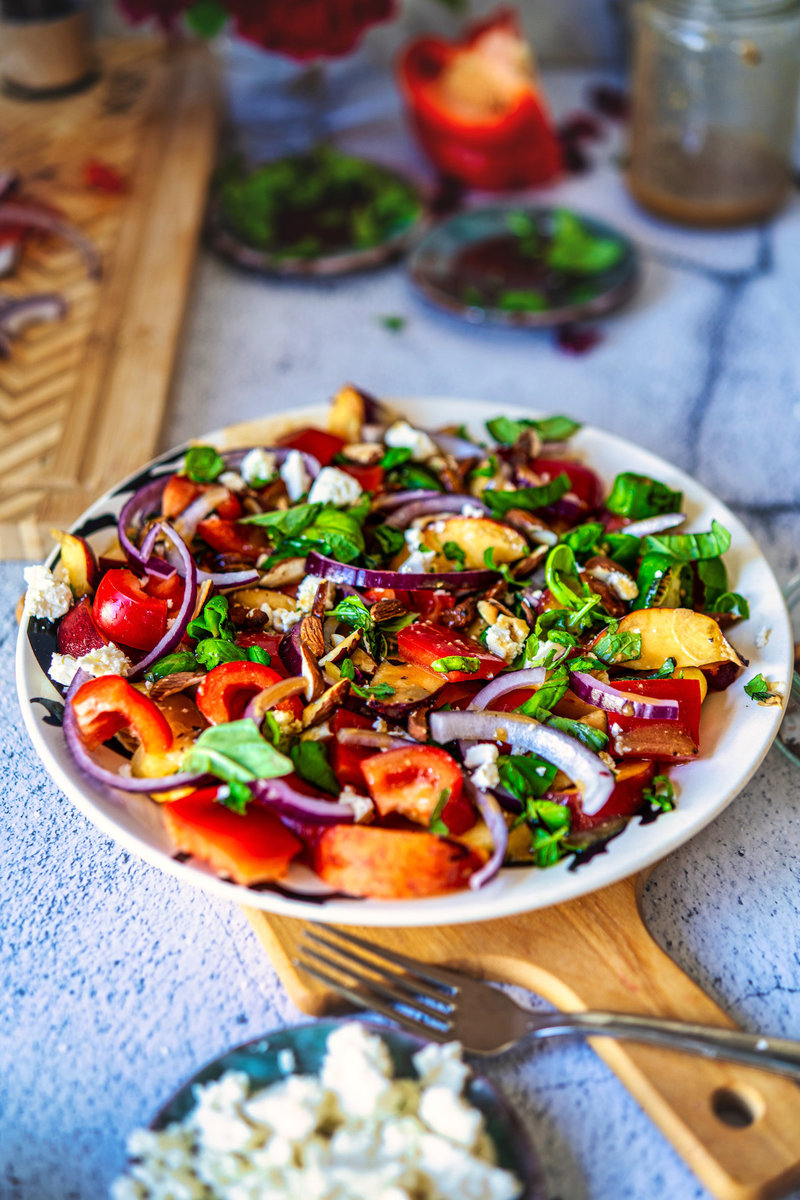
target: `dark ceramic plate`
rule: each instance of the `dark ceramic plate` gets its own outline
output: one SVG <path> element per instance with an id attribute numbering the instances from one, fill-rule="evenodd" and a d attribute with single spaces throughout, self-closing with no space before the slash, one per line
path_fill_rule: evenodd
<path id="1" fill-rule="evenodd" d="M 171 1123 L 183 1120 L 195 1105 L 194 1087 L 217 1079 L 228 1070 L 245 1071 L 255 1088 L 263 1088 L 286 1077 L 279 1058 L 281 1051 L 288 1049 L 293 1053 L 297 1074 L 317 1074 L 321 1067 L 329 1033 L 341 1023 L 330 1019 L 281 1030 L 232 1050 L 211 1062 L 195 1074 L 158 1112 L 149 1127 L 158 1132 Z M 475 1074 L 467 1084 L 466 1098 L 484 1114 L 488 1131 L 496 1147 L 498 1164 L 514 1173 L 526 1185 L 520 1200 L 544 1200 L 544 1193 L 536 1157 L 518 1117 L 487 1079 Z M 398 1077 L 415 1077 L 411 1056 L 426 1044 L 423 1039 L 394 1029 L 361 1022 L 380 1036 L 389 1048 Z"/>
<path id="2" fill-rule="evenodd" d="M 508 238 L 510 214 L 521 215 L 545 226 L 552 221 L 555 209 L 515 205 L 481 208 L 460 213 L 434 226 L 420 241 L 409 260 L 408 267 L 413 283 L 430 302 L 471 323 L 527 328 L 546 328 L 588 320 L 609 314 L 627 302 L 635 292 L 639 279 L 639 258 L 634 244 L 617 229 L 584 214 L 573 213 L 593 238 L 612 239 L 620 243 L 623 252 L 614 265 L 596 274 L 570 277 L 567 285 L 559 288 L 560 298 L 542 311 L 512 311 L 469 296 L 463 268 L 465 254 L 474 259 L 469 273 L 473 288 L 479 278 L 489 292 L 493 286 L 491 275 L 503 268 L 488 257 L 483 268 L 475 254 L 486 246 Z"/>
<path id="3" fill-rule="evenodd" d="M 212 248 L 229 261 L 242 268 L 267 275 L 291 278 L 333 277 L 375 268 L 404 255 L 420 235 L 427 220 L 427 209 L 421 191 L 410 178 L 382 164 L 377 164 L 386 176 L 404 185 L 417 195 L 418 214 L 399 230 L 377 244 L 364 248 L 351 247 L 312 257 L 290 257 L 275 251 L 263 250 L 245 241 L 223 222 L 219 196 L 212 192 L 207 219 L 207 239 Z"/>

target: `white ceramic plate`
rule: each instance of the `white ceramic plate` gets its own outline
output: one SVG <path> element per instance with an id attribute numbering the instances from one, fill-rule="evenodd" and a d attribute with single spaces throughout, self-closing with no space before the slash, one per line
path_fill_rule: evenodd
<path id="1" fill-rule="evenodd" d="M 508 868 L 483 889 L 418 900 L 380 901 L 321 897 L 314 876 L 306 868 L 294 868 L 286 884 L 306 895 L 273 890 L 252 890 L 221 880 L 196 863 L 174 860 L 157 805 L 147 798 L 104 794 L 80 773 L 68 753 L 60 726 L 47 723 L 43 706 L 30 703 L 33 697 L 59 698 L 32 651 L 25 623 L 20 629 L 17 652 L 18 693 L 27 728 L 44 765 L 54 781 L 89 819 L 128 849 L 182 879 L 244 905 L 285 915 L 331 923 L 394 926 L 442 925 L 497 918 L 566 901 L 622 879 L 659 860 L 709 823 L 737 794 L 759 766 L 777 732 L 784 710 L 760 706 L 746 696 L 743 683 L 757 672 L 782 683 L 788 696 L 794 654 L 786 605 L 770 568 L 743 524 L 704 488 L 665 461 L 623 440 L 592 428 L 584 428 L 570 443 L 608 484 L 623 469 L 653 476 L 684 493 L 689 529 L 707 529 L 715 517 L 732 532 L 732 546 L 726 557 L 732 588 L 748 597 L 752 616 L 733 630 L 734 645 L 751 663 L 727 691 L 711 694 L 703 709 L 700 757 L 672 771 L 678 797 L 677 809 L 646 825 L 635 818 L 602 852 L 572 871 L 568 859 L 547 870 Z M 102 553 L 114 538 L 115 516 L 131 491 L 161 464 L 180 460 L 182 448 L 168 453 L 92 505 L 74 527 Z M 428 398 L 393 401 L 412 421 L 424 426 L 465 422 L 478 434 L 484 420 L 499 414 L 496 406 L 483 402 Z M 327 409 L 318 407 L 231 427 L 201 439 L 225 448 L 267 443 L 295 425 L 326 424 Z M 505 409 L 506 416 L 532 416 L 530 409 Z"/>

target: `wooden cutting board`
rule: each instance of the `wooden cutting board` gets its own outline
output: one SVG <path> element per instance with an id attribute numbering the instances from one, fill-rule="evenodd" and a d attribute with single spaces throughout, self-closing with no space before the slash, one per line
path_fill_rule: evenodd
<path id="1" fill-rule="evenodd" d="M 11 356 L 0 363 L 0 556 L 40 559 L 51 546 L 50 526 L 65 527 L 103 490 L 151 458 L 163 418 L 216 144 L 218 93 L 208 52 L 201 46 L 167 47 L 161 42 L 132 38 L 99 45 L 99 81 L 83 93 L 50 101 L 27 102 L 0 96 L 0 167 L 20 170 L 30 194 L 55 206 L 90 236 L 102 254 L 103 272 L 100 281 L 89 280 L 80 256 L 61 240 L 47 239 L 29 247 L 13 277 L 0 280 L 0 295 L 58 291 L 70 306 L 64 321 L 36 326 L 14 341 Z M 126 194 L 116 195 L 88 188 L 82 167 L 90 157 L 111 165 L 130 182 Z"/>
<path id="2" fill-rule="evenodd" d="M 731 1027 L 734 1023 L 652 940 L 640 916 L 639 898 L 644 876 L 628 880 L 560 906 L 485 923 L 417 929 L 379 929 L 350 927 L 365 937 L 418 958 L 461 969 L 474 976 L 517 984 L 541 995 L 562 1010 L 598 1008 L 665 1016 Z M 783 1195 L 800 1182 L 800 1088 L 793 1082 L 765 1072 L 626 1042 L 596 1037 L 591 1042 L 713 1195 L 723 1200 L 756 1200 Z M 341 999 L 292 965 L 306 922 L 245 910 L 293 1002 L 314 1017 L 341 1007 Z"/>

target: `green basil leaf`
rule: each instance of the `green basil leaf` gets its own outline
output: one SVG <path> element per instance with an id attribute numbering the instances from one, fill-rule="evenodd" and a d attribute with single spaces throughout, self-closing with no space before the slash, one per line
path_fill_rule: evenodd
<path id="1" fill-rule="evenodd" d="M 290 774 L 293 768 L 290 760 L 280 753 L 262 737 L 252 720 L 243 719 L 214 726 L 203 730 L 193 745 L 184 756 L 181 765 L 181 770 L 200 774 L 209 773 L 227 782 L 238 781 L 246 783 L 255 779 L 280 777 Z"/>
<path id="2" fill-rule="evenodd" d="M 619 239 L 594 236 L 576 215 L 566 210 L 556 210 L 553 215 L 551 239 L 545 251 L 545 261 L 551 269 L 571 274 L 598 274 L 608 270 L 617 264 L 624 255 L 624 245 Z"/>
<path id="3" fill-rule="evenodd" d="M 215 799 L 219 803 L 242 816 L 246 811 L 248 803 L 252 800 L 252 793 L 247 784 L 239 780 L 230 780 L 228 783 L 218 789 Z"/>
<path id="4" fill-rule="evenodd" d="M 594 654 L 605 664 L 614 665 L 639 658 L 641 653 L 642 641 L 641 632 L 617 632 L 617 627 L 609 625 L 602 637 L 592 648 Z"/>
<path id="5" fill-rule="evenodd" d="M 570 547 L 576 559 L 588 557 L 598 552 L 598 544 L 605 532 L 605 526 L 598 522 L 588 522 L 572 529 L 561 535 L 560 541 Z"/>
<path id="6" fill-rule="evenodd" d="M 593 726 L 583 722 L 551 714 L 547 719 L 547 724 L 574 738 L 596 753 L 606 748 L 609 740 L 607 734 Z"/>
<path id="7" fill-rule="evenodd" d="M 675 807 L 675 796 L 674 787 L 669 777 L 663 774 L 654 776 L 651 784 L 642 789 L 642 799 L 655 808 L 665 811 L 672 811 Z"/>
<path id="8" fill-rule="evenodd" d="M 513 312 L 545 312 L 550 306 L 545 294 L 535 289 L 508 289 L 500 292 L 496 302 L 496 307 L 502 311 Z"/>
<path id="9" fill-rule="evenodd" d="M 338 797 L 341 789 L 329 762 L 327 748 L 321 741 L 297 741 L 290 750 L 291 759 L 297 773 L 302 779 L 323 791 Z"/>
<path id="10" fill-rule="evenodd" d="M 533 429 L 544 442 L 566 441 L 581 429 L 581 424 L 563 415 L 555 415 L 541 419 L 513 419 L 506 417 L 500 417 L 486 422 L 486 428 L 492 438 L 498 443 L 512 446 L 526 429 Z"/>
<path id="11" fill-rule="evenodd" d="M 451 789 L 447 788 L 443 788 L 440 792 L 436 805 L 430 819 L 429 828 L 430 832 L 434 833 L 441 836 L 448 836 L 450 833 L 450 829 L 444 821 L 442 815 L 445 807 L 450 797 Z"/>
<path id="12" fill-rule="evenodd" d="M 197 670 L 198 664 L 194 654 L 189 651 L 177 651 L 158 660 L 145 672 L 145 680 L 152 681 L 180 672 L 192 672 Z"/>
<path id="13" fill-rule="evenodd" d="M 716 598 L 714 602 L 713 611 L 717 613 L 729 613 L 738 618 L 745 620 L 749 618 L 750 614 L 749 604 L 746 598 L 737 593 L 726 592 Z"/>
<path id="14" fill-rule="evenodd" d="M 484 465 L 479 465 L 471 470 L 468 477 L 470 481 L 480 478 L 492 478 L 498 472 L 498 461 L 495 455 L 490 455 Z"/>
<path id="15" fill-rule="evenodd" d="M 186 453 L 184 459 L 184 473 L 195 482 L 204 483 L 213 482 L 225 469 L 225 462 L 218 452 L 211 446 L 200 445 L 191 447 Z"/>
<path id="16" fill-rule="evenodd" d="M 523 803 L 530 797 L 539 797 L 549 790 L 555 777 L 557 769 L 554 765 L 534 754 L 524 755 L 499 755 L 497 762 L 501 783 L 508 791 Z"/>
<path id="17" fill-rule="evenodd" d="M 328 615 L 344 622 L 354 627 L 364 630 L 369 630 L 373 627 L 374 623 L 369 609 L 360 597 L 347 596 L 332 609 Z"/>
<path id="18" fill-rule="evenodd" d="M 578 574 L 574 553 L 568 545 L 562 542 L 556 545 L 548 554 L 545 566 L 545 576 L 547 587 L 555 599 L 562 607 L 573 610 L 583 607 L 589 595 L 589 590 Z"/>
<path id="19" fill-rule="evenodd" d="M 389 470 L 412 460 L 412 449 L 405 447 L 393 447 L 386 450 L 380 461 L 380 466 L 386 470 Z"/>
<path id="20" fill-rule="evenodd" d="M 187 630 L 188 636 L 196 640 L 211 638 L 233 641 L 236 631 L 229 617 L 229 603 L 226 597 L 218 595 L 211 598 L 204 606 L 201 615 L 188 623 Z"/>
<path id="21" fill-rule="evenodd" d="M 564 472 L 554 479 L 537 487 L 530 487 L 509 491 L 499 491 L 487 488 L 483 492 L 481 498 L 488 506 L 493 517 L 503 517 L 512 509 L 532 511 L 555 504 L 569 491 L 571 486 L 569 478 Z"/>
<path id="22" fill-rule="evenodd" d="M 446 673 L 450 671 L 462 671 L 468 673 L 474 673 L 480 668 L 480 658 L 473 656 L 452 655 L 441 657 L 430 664 L 431 669 L 440 673 Z"/>
<path id="23" fill-rule="evenodd" d="M 566 853 L 565 849 L 562 844 L 570 830 L 568 825 L 551 832 L 537 823 L 531 829 L 531 853 L 534 865 L 541 869 L 545 869 L 556 864 Z M 554 805 L 564 810 L 565 806 Z"/>
<path id="24" fill-rule="evenodd" d="M 288 753 L 294 739 L 291 733 L 287 731 L 286 727 L 279 722 L 272 711 L 267 711 L 264 716 L 262 724 L 262 732 L 265 738 L 279 751 L 284 754 Z"/>
<path id="25" fill-rule="evenodd" d="M 422 464 L 409 461 L 392 468 L 387 474 L 387 482 L 391 484 L 392 489 L 403 490 L 428 489 L 443 492 L 445 489 L 438 476 L 433 469 Z"/>
<path id="26" fill-rule="evenodd" d="M 644 539 L 646 550 L 670 556 L 682 562 L 696 561 L 714 558 L 726 552 L 731 545 L 731 536 L 728 530 L 715 518 L 712 522 L 711 531 L 694 534 L 673 534 L 649 535 Z"/>
<path id="27" fill-rule="evenodd" d="M 744 686 L 744 690 L 749 697 L 761 703 L 767 701 L 773 694 L 771 686 L 761 673 L 758 673 L 749 681 Z"/>
<path id="28" fill-rule="evenodd" d="M 679 511 L 683 498 L 681 492 L 672 491 L 664 484 L 649 477 L 630 472 L 626 472 L 617 475 L 606 503 L 606 507 L 609 512 L 636 520 L 664 513 Z"/>
<path id="29" fill-rule="evenodd" d="M 270 665 L 271 661 L 271 657 L 270 653 L 260 646 L 253 645 L 246 648 L 247 658 L 252 662 L 259 663 L 263 665 Z"/>
<path id="30" fill-rule="evenodd" d="M 463 566 L 466 559 L 466 554 L 462 547 L 457 543 L 453 541 L 446 541 L 442 547 L 442 551 L 445 556 L 450 562 L 454 562 Z"/>
<path id="31" fill-rule="evenodd" d="M 239 519 L 242 524 L 251 524 L 272 530 L 283 537 L 292 537 L 296 536 L 310 525 L 323 506 L 317 503 L 313 504 L 303 503 L 292 507 L 286 510 L 278 510 L 257 514 Z"/>
<path id="32" fill-rule="evenodd" d="M 252 661 L 246 648 L 239 647 L 234 643 L 225 639 L 207 638 L 198 642 L 195 653 L 197 663 L 204 669 L 209 671 L 224 663 L 238 661 Z"/>
<path id="33" fill-rule="evenodd" d="M 569 675 L 567 669 L 562 663 L 555 667 L 542 685 L 516 710 L 524 715 L 542 720 L 544 713 L 548 713 L 561 699 L 567 691 L 569 683 Z"/>

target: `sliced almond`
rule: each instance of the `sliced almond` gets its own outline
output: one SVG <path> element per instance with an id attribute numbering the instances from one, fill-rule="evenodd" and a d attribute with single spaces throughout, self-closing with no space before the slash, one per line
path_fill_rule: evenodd
<path id="1" fill-rule="evenodd" d="M 350 689 L 350 680 L 346 678 L 341 678 L 318 697 L 304 708 L 302 720 L 304 730 L 325 721 L 341 706 Z"/>
<path id="2" fill-rule="evenodd" d="M 380 600 L 371 607 L 370 614 L 373 621 L 378 624 L 394 620 L 407 615 L 408 610 L 401 602 L 394 598 Z"/>
<path id="3" fill-rule="evenodd" d="M 362 648 L 358 647 L 351 656 L 354 666 L 365 673 L 371 675 L 376 671 L 378 665 L 374 658 Z"/>
<path id="4" fill-rule="evenodd" d="M 322 622 L 319 617 L 312 612 L 303 617 L 300 626 L 300 638 L 303 645 L 307 646 L 314 658 L 319 659 L 325 652 L 325 645 Z"/>
<path id="5" fill-rule="evenodd" d="M 260 578 L 260 586 L 277 588 L 287 585 L 301 582 L 305 576 L 305 558 L 297 557 L 286 559 L 278 563 Z"/>
<path id="6" fill-rule="evenodd" d="M 194 611 L 191 619 L 197 619 L 201 613 L 209 596 L 213 586 L 211 580 L 206 580 L 198 586 Z"/>
<path id="7" fill-rule="evenodd" d="M 309 701 L 313 701 L 319 698 L 325 690 L 325 681 L 317 663 L 316 656 L 312 654 L 307 645 L 301 645 L 301 651 L 302 667 L 301 674 L 306 683 L 305 697 Z"/>
<path id="8" fill-rule="evenodd" d="M 375 465 L 380 461 L 385 452 L 383 445 L 379 443 L 358 442 L 346 445 L 341 452 L 345 458 L 361 465 Z"/>
<path id="9" fill-rule="evenodd" d="M 328 580 L 321 580 L 316 589 L 311 611 L 316 616 L 322 621 L 325 617 L 328 604 L 331 599 L 331 593 L 336 587 Z"/>
<path id="10" fill-rule="evenodd" d="M 190 687 L 199 685 L 206 676 L 206 672 L 175 672 L 154 682 L 148 693 L 150 698 L 157 701 L 171 695 L 181 692 Z"/>
<path id="11" fill-rule="evenodd" d="M 358 646 L 364 633 L 360 629 L 356 629 L 344 638 L 319 660 L 319 666 L 322 667 L 338 663 L 344 659 L 350 657 L 353 652 Z"/>

